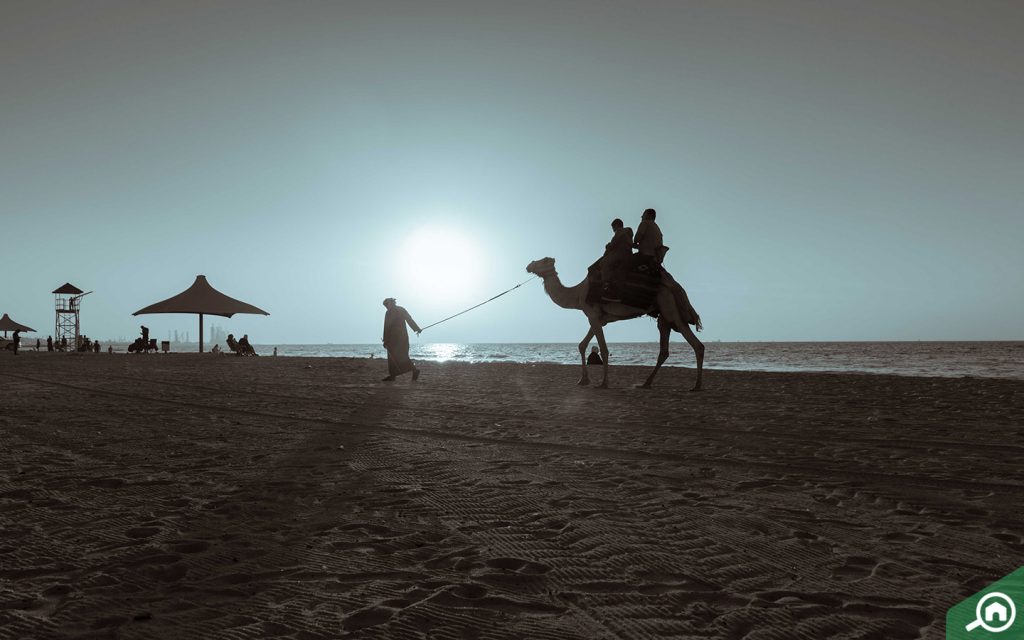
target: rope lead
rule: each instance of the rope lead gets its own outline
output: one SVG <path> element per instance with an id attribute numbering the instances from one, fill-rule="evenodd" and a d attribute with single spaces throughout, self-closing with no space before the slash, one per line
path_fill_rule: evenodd
<path id="1" fill-rule="evenodd" d="M 490 302 L 518 288 L 537 277 L 536 275 L 514 286 L 480 303 L 444 319 L 422 328 L 419 333 L 421 333 L 427 329 L 459 316 Z"/>

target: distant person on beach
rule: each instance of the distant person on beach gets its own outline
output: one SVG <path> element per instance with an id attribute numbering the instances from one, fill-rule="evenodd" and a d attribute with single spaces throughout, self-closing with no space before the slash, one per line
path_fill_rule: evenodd
<path id="1" fill-rule="evenodd" d="M 143 346 L 143 349 L 147 354 L 149 350 L 149 328 L 143 325 L 140 325 L 142 342 Z"/>
<path id="2" fill-rule="evenodd" d="M 221 352 L 221 348 L 219 346 L 219 344 L 215 344 L 211 350 L 212 355 L 213 354 L 218 354 L 218 356 Z"/>
<path id="3" fill-rule="evenodd" d="M 54 349 L 53 341 L 52 336 L 48 336 L 47 343 L 47 351 L 51 353 Z"/>
<path id="4" fill-rule="evenodd" d="M 388 375 L 382 381 L 390 382 L 395 380 L 397 376 L 412 371 L 413 382 L 419 379 L 420 371 L 409 358 L 409 338 L 406 325 L 410 327 L 419 335 L 421 330 L 405 309 L 397 305 L 395 298 L 387 298 L 382 302 L 387 310 L 385 315 L 383 335 L 383 344 L 388 354 Z"/>
<path id="5" fill-rule="evenodd" d="M 616 218 L 612 222 L 613 237 L 606 246 L 604 255 L 601 260 L 601 277 L 603 285 L 603 299 L 611 301 L 618 301 L 618 285 L 622 272 L 626 267 L 632 254 L 633 233 L 631 228 L 625 227 L 622 219 Z"/>
<path id="6" fill-rule="evenodd" d="M 100 341 L 96 340 L 93 344 L 93 350 L 96 354 L 100 353 L 101 347 Z"/>
<path id="7" fill-rule="evenodd" d="M 660 228 L 655 221 L 657 212 L 653 209 L 647 209 L 643 212 L 641 222 L 632 241 L 639 254 L 652 257 L 660 264 L 663 260 L 665 254 L 669 249 L 663 245 L 663 236 Z"/>
<path id="8" fill-rule="evenodd" d="M 238 340 L 237 344 L 238 348 L 238 355 L 249 356 L 256 356 L 258 355 L 250 344 L 248 339 L 248 335 L 244 334 L 242 338 Z"/>
<path id="9" fill-rule="evenodd" d="M 11 341 L 5 348 L 13 351 L 14 355 L 17 356 L 20 345 L 20 330 L 15 330 L 12 335 Z"/>
<path id="10" fill-rule="evenodd" d="M 229 349 L 233 352 L 238 353 L 238 344 L 233 335 L 229 333 L 226 339 L 226 343 Z"/>
<path id="11" fill-rule="evenodd" d="M 61 338 L 60 346 L 60 350 L 64 352 L 68 351 L 67 350 L 68 344 L 66 336 Z"/>
<path id="12" fill-rule="evenodd" d="M 587 365 L 603 365 L 603 361 L 599 352 L 597 346 L 593 346 L 587 360 Z"/>

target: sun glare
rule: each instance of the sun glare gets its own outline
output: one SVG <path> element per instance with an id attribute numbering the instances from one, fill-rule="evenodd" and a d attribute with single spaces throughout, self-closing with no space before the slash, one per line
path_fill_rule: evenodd
<path id="1" fill-rule="evenodd" d="M 482 253 L 475 243 L 458 231 L 440 228 L 428 228 L 415 231 L 405 239 L 401 247 L 399 264 L 402 279 L 417 298 L 442 303 L 461 301 L 477 292 L 481 279 Z"/>

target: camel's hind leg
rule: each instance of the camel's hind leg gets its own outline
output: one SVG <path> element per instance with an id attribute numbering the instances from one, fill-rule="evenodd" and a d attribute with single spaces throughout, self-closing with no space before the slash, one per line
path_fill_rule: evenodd
<path id="1" fill-rule="evenodd" d="M 584 386 L 590 383 L 586 359 L 586 349 L 595 334 L 592 328 L 579 345 L 579 350 L 581 357 L 582 371 L 582 375 L 578 383 L 578 385 Z"/>
<path id="2" fill-rule="evenodd" d="M 682 329 L 680 332 L 693 349 L 696 357 L 697 369 L 697 379 L 692 391 L 699 391 L 702 387 L 702 374 L 705 348 L 703 344 L 697 337 L 688 324 L 682 322 Z"/>
<path id="3" fill-rule="evenodd" d="M 655 367 L 646 380 L 643 385 L 638 385 L 639 388 L 651 388 L 654 378 L 663 364 L 667 359 L 669 355 L 669 342 L 671 331 L 671 327 L 663 320 L 659 318 L 658 325 L 660 336 L 660 349 L 658 359 Z"/>

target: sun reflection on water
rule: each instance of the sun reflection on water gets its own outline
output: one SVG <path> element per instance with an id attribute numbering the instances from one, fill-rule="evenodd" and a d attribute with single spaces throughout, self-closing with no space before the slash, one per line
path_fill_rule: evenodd
<path id="1" fill-rule="evenodd" d="M 453 343 L 431 343 L 433 344 L 423 345 L 422 350 L 422 356 L 439 362 L 444 362 L 459 357 L 464 350 L 464 345 Z"/>

